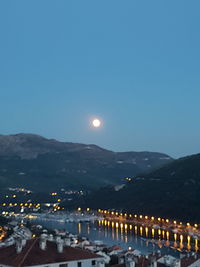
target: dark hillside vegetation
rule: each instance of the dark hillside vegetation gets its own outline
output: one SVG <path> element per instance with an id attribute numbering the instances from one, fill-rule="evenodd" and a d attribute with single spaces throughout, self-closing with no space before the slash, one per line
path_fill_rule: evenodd
<path id="1" fill-rule="evenodd" d="M 138 177 L 132 181 L 127 183 L 125 187 L 119 191 L 115 191 L 113 187 L 104 188 L 93 193 L 87 200 L 86 205 L 92 205 L 99 208 L 114 208 L 142 214 L 159 216 L 175 218 L 187 221 L 187 220 L 191 220 L 200 222 L 200 154 L 199 154 L 188 157 L 179 159 L 149 174 Z"/>
<path id="2" fill-rule="evenodd" d="M 24 187 L 31 190 L 41 192 L 47 192 L 61 188 L 78 190 L 83 189 L 89 190 L 108 185 L 120 184 L 125 177 L 132 177 L 141 173 L 146 173 L 151 170 L 169 163 L 174 160 L 165 154 L 150 152 L 125 152 L 118 153 L 104 149 L 95 145 L 87 145 L 74 143 L 60 142 L 52 139 L 48 139 L 32 134 L 19 134 L 13 135 L 0 136 L 0 185 L 1 189 L 9 187 Z"/>

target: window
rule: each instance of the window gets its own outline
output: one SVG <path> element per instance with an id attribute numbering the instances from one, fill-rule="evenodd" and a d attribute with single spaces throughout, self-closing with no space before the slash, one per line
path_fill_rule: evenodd
<path id="1" fill-rule="evenodd" d="M 66 263 L 64 264 L 60 264 L 59 267 L 68 267 L 68 264 Z"/>
<path id="2" fill-rule="evenodd" d="M 96 261 L 94 260 L 92 260 L 92 266 L 96 265 Z"/>
<path id="3" fill-rule="evenodd" d="M 77 267 L 81 267 L 82 266 L 82 262 L 78 262 Z"/>

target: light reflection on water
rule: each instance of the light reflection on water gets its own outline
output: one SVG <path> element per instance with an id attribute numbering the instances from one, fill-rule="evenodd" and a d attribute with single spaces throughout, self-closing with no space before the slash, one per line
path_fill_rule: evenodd
<path id="1" fill-rule="evenodd" d="M 112 230 L 113 234 L 112 236 L 114 236 L 114 232 L 116 232 L 116 240 L 118 240 L 118 231 L 120 231 L 121 237 L 121 241 L 125 242 L 126 243 L 130 242 L 131 235 L 132 237 L 133 235 L 136 242 L 136 238 L 139 234 L 141 240 L 145 240 L 142 238 L 146 238 L 147 243 L 151 243 L 153 245 L 157 245 L 160 249 L 164 247 L 169 247 L 174 250 L 179 249 L 177 250 L 182 250 L 184 249 L 188 251 L 193 250 L 196 252 L 200 251 L 199 250 L 198 243 L 198 239 L 195 239 L 188 235 L 186 236 L 181 235 L 177 233 L 170 232 L 166 230 L 156 229 L 139 225 L 125 224 L 116 222 L 115 224 L 111 223 Z M 108 222 L 105 220 L 103 220 L 98 222 L 100 229 L 107 229 L 108 227 Z M 134 226 L 134 232 L 133 234 L 132 230 Z"/>
<path id="2" fill-rule="evenodd" d="M 174 255 L 178 255 L 179 251 L 183 250 L 193 250 L 198 252 L 198 240 L 193 238 L 189 236 L 184 236 L 177 233 L 170 232 L 165 230 L 157 229 L 152 228 L 140 225 L 124 224 L 124 223 L 108 221 L 109 220 L 103 220 L 92 223 L 82 223 L 64 223 L 52 221 L 40 221 L 36 222 L 39 223 L 46 227 L 53 229 L 63 229 L 74 234 L 87 237 L 91 240 L 102 240 L 105 244 L 109 246 L 114 245 L 118 245 L 125 249 L 129 247 L 140 250 L 142 253 L 146 253 L 159 250 L 163 253 L 168 254 Z"/>

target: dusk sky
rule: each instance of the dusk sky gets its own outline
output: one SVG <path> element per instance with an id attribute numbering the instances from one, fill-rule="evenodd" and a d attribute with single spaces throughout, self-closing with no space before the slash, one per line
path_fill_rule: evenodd
<path id="1" fill-rule="evenodd" d="M 93 143 L 115 151 L 155 151 L 167 153 L 172 156 L 177 157 L 200 152 L 200 19 L 199 15 L 200 7 L 200 0 L 119 0 L 61 0 L 57 1 L 45 0 L 28 0 L 8 1 L 0 1 L 0 134 L 33 133 L 63 141 L 87 143 Z M 102 118 L 103 126 L 94 130 L 90 125 L 90 120 L 94 117 Z"/>

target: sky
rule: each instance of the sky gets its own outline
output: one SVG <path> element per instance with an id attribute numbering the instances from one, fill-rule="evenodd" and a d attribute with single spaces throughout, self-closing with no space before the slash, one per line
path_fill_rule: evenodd
<path id="1" fill-rule="evenodd" d="M 33 133 L 63 141 L 95 144 L 114 151 L 154 151 L 166 153 L 176 158 L 200 152 L 200 20 L 199 16 L 200 0 L 182 0 L 95 0 L 20 0 L 0 1 L 0 134 Z M 94 116 L 102 119 L 102 127 L 94 130 L 89 123 Z"/>

